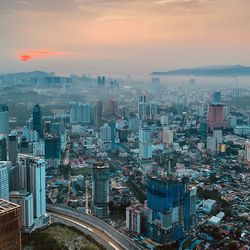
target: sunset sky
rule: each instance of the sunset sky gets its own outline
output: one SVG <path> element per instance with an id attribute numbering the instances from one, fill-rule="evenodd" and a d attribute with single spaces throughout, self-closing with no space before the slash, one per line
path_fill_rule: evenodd
<path id="1" fill-rule="evenodd" d="M 0 0 L 0 73 L 37 70 L 53 71 L 63 74 L 73 73 L 106 74 L 110 75 L 145 74 L 155 70 L 165 70 L 186 67 L 213 65 L 239 64 L 250 65 L 250 0 L 98 0 Z"/>

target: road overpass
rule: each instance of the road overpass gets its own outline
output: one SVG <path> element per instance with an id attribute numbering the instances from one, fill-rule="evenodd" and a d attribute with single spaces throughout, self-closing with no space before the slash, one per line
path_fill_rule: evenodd
<path id="1" fill-rule="evenodd" d="M 53 219 L 56 221 L 76 228 L 91 236 L 108 249 L 121 250 L 137 250 L 141 249 L 127 237 L 116 230 L 112 226 L 95 217 L 88 214 L 83 213 L 71 208 L 64 206 L 47 204 L 47 211 L 51 214 Z"/>

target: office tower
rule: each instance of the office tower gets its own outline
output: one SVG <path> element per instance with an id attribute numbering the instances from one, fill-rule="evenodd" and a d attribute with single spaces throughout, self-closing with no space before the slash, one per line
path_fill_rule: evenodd
<path id="1" fill-rule="evenodd" d="M 102 101 L 98 101 L 96 104 L 95 109 L 95 124 L 98 126 L 100 126 L 102 122 L 103 108 Z"/>
<path id="2" fill-rule="evenodd" d="M 21 250 L 21 234 L 20 215 L 20 206 L 11 202 L 9 202 L 3 199 L 0 199 L 0 249 L 7 250 Z"/>
<path id="3" fill-rule="evenodd" d="M 0 161 L 0 198 L 5 200 L 9 200 L 9 166 L 9 162 L 5 161 Z"/>
<path id="4" fill-rule="evenodd" d="M 33 198 L 34 216 L 34 218 L 41 218 L 45 216 L 46 210 L 45 184 L 45 160 L 39 157 L 37 157 L 32 155 L 24 154 L 18 154 L 19 173 L 20 185 L 20 189 L 22 189 L 32 194 Z"/>
<path id="5" fill-rule="evenodd" d="M 1 135 L 0 133 L 0 161 L 6 161 L 7 159 L 7 144 L 6 135 Z"/>
<path id="6" fill-rule="evenodd" d="M 79 107 L 78 103 L 74 102 L 70 102 L 70 123 L 73 123 L 78 122 L 78 105 Z"/>
<path id="7" fill-rule="evenodd" d="M 105 151 L 110 150 L 112 145 L 111 134 L 111 128 L 108 124 L 104 124 L 103 127 L 100 128 L 100 136 L 99 143 L 100 149 L 101 151 Z"/>
<path id="8" fill-rule="evenodd" d="M 20 209 L 21 227 L 23 232 L 25 233 L 29 233 L 33 230 L 34 226 L 33 203 L 33 198 L 32 194 L 26 191 L 20 190 L 22 191 L 14 191 L 10 192 L 10 201 L 16 204 L 20 205 Z"/>
<path id="9" fill-rule="evenodd" d="M 109 209 L 108 205 L 109 199 L 109 183 L 110 173 L 109 166 L 99 162 L 93 165 L 92 170 L 92 210 L 94 215 L 99 218 L 107 218 L 109 215 Z"/>
<path id="10" fill-rule="evenodd" d="M 138 117 L 134 116 L 130 116 L 129 120 L 128 121 L 129 130 L 131 130 L 133 132 L 138 132 L 139 128 L 139 121 Z"/>
<path id="11" fill-rule="evenodd" d="M 212 131 L 217 128 L 225 128 L 227 127 L 226 120 L 224 116 L 224 110 L 225 106 L 222 104 L 211 104 L 209 105 L 208 116 L 208 128 Z"/>
<path id="12" fill-rule="evenodd" d="M 45 158 L 48 167 L 55 167 L 59 165 L 60 164 L 61 156 L 61 141 L 60 136 L 56 135 L 47 135 L 44 140 L 45 142 Z"/>
<path id="13" fill-rule="evenodd" d="M 115 143 L 115 139 L 116 127 L 116 123 L 114 119 L 110 120 L 108 124 L 111 130 L 111 141 L 113 145 Z"/>
<path id="14" fill-rule="evenodd" d="M 51 132 L 51 128 L 52 122 L 50 121 L 45 121 L 44 124 L 44 134 L 47 135 L 45 134 L 50 134 Z"/>
<path id="15" fill-rule="evenodd" d="M 150 117 L 153 121 L 157 116 L 158 112 L 158 104 L 155 102 L 151 102 L 150 105 Z"/>
<path id="16" fill-rule="evenodd" d="M 0 134 L 4 134 L 8 135 L 9 133 L 9 113 L 8 106 L 5 104 L 0 104 Z"/>
<path id="17" fill-rule="evenodd" d="M 108 116 L 117 116 L 118 114 L 118 102 L 114 99 L 112 99 L 108 101 L 107 104 L 106 108 L 106 112 Z"/>
<path id="18" fill-rule="evenodd" d="M 149 177 L 147 184 L 147 202 L 149 210 L 148 219 L 148 231 L 147 233 L 149 237 L 160 243 L 166 243 L 179 240 L 184 237 L 184 233 L 188 231 L 195 222 L 196 220 L 195 202 L 196 198 L 196 187 L 188 186 L 186 179 L 176 179 L 173 177 Z"/>
<path id="19" fill-rule="evenodd" d="M 84 104 L 79 104 L 79 110 L 80 114 L 79 117 L 79 121 L 85 123 L 90 123 L 91 121 L 91 105 L 88 103 Z"/>
<path id="20" fill-rule="evenodd" d="M 8 158 L 9 156 L 8 160 L 12 162 L 12 166 L 15 166 L 17 162 L 17 140 L 16 135 L 9 135 L 8 146 Z"/>
<path id="21" fill-rule="evenodd" d="M 123 143 L 128 141 L 128 130 L 126 129 L 119 129 L 118 131 L 119 139 L 120 143 Z"/>
<path id="22" fill-rule="evenodd" d="M 37 104 L 36 104 L 33 109 L 33 130 L 37 132 L 39 136 L 39 138 L 42 138 L 43 135 L 42 130 L 42 116 L 40 106 Z"/>
<path id="23" fill-rule="evenodd" d="M 138 114 L 139 120 L 145 120 L 146 118 L 146 103 L 144 102 L 139 102 L 138 105 Z"/>
<path id="24" fill-rule="evenodd" d="M 122 119 L 127 120 L 128 120 L 129 116 L 129 111 L 128 107 L 123 107 L 121 112 L 122 118 Z"/>
<path id="25" fill-rule="evenodd" d="M 162 140 L 163 138 L 163 143 L 165 143 L 169 145 L 172 145 L 173 144 L 173 140 L 174 136 L 173 130 L 167 129 L 169 128 L 164 127 L 163 129 Z"/>
<path id="26" fill-rule="evenodd" d="M 38 156 L 44 156 L 45 154 L 45 143 L 44 141 L 40 141 L 38 142 L 34 142 L 33 145 L 33 155 Z"/>
<path id="27" fill-rule="evenodd" d="M 222 103 L 221 102 L 221 92 L 217 91 L 218 92 L 214 92 L 213 95 L 213 103 L 218 104 Z"/>
<path id="28" fill-rule="evenodd" d="M 151 138 L 150 129 L 146 127 L 141 127 L 139 131 L 139 146 L 140 158 L 143 159 L 151 159 L 152 157 L 152 149 Z"/>

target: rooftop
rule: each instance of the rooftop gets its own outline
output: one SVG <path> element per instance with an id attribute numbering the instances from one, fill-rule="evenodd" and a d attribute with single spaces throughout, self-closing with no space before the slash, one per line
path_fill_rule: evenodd
<path id="1" fill-rule="evenodd" d="M 20 208 L 20 206 L 14 203 L 1 199 L 0 200 L 0 216 L 3 213 L 8 212 L 17 208 Z"/>

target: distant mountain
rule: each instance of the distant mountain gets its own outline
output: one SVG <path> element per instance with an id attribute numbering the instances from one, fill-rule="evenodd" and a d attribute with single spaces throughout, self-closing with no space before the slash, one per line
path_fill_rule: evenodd
<path id="1" fill-rule="evenodd" d="M 0 75 L 0 77 L 15 78 L 20 78 L 35 77 L 52 76 L 55 74 L 53 73 L 49 73 L 41 71 L 35 71 L 31 72 L 24 72 L 14 73 L 4 74 Z"/>
<path id="2" fill-rule="evenodd" d="M 250 67 L 239 65 L 230 65 L 226 66 L 211 66 L 196 68 L 179 69 L 170 71 L 162 72 L 154 72 L 150 74 L 152 75 L 157 76 L 215 76 L 213 77 L 220 76 L 250 76 Z"/>

